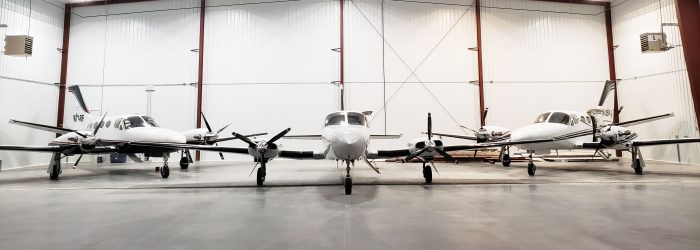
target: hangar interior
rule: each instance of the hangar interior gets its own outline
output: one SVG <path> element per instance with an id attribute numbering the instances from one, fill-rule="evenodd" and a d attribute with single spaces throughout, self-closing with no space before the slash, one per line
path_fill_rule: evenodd
<path id="1" fill-rule="evenodd" d="M 376 140 L 376 147 L 402 147 L 425 130 L 425 114 L 432 112 L 436 131 L 463 135 L 470 132 L 460 127 L 477 128 L 481 125 L 481 102 L 489 110 L 485 124 L 514 128 L 531 124 L 536 116 L 547 110 L 584 110 L 595 107 L 606 79 L 619 79 L 617 95 L 620 121 L 673 112 L 675 117 L 634 127 L 642 138 L 699 137 L 697 121 L 682 48 L 678 47 L 662 53 L 640 53 L 639 34 L 660 31 L 663 23 L 677 23 L 675 0 L 614 1 L 610 3 L 580 4 L 549 1 L 488 0 L 480 2 L 480 36 L 482 48 L 478 48 L 475 1 L 259 1 L 209 0 L 202 14 L 200 0 L 151 1 L 81 6 L 80 1 L 39 1 L 7 0 L 2 2 L 2 23 L 12 24 L 2 30 L 5 35 L 29 35 L 35 38 L 34 55 L 30 58 L 2 56 L 1 117 L 54 125 L 58 119 L 71 128 L 77 105 L 74 99 L 67 97 L 63 118 L 57 116 L 64 33 L 70 33 L 65 84 L 81 86 L 88 107 L 94 112 L 147 114 L 155 117 L 161 126 L 179 131 L 197 127 L 200 15 L 204 14 L 201 111 L 218 127 L 231 123 L 230 130 L 242 133 L 273 132 L 290 127 L 295 134 L 317 134 L 327 113 L 341 108 L 340 87 L 343 82 L 346 110 L 375 111 L 370 122 L 372 134 L 404 134 L 400 140 Z M 700 163 L 697 143 L 643 148 L 646 159 L 696 164 Z M 0 122 L 2 144 L 44 144 L 54 136 Z M 47 154 L 0 151 L 4 168 L 46 164 Z M 610 4 L 614 65 L 609 65 L 605 4 Z M 670 44 L 682 44 L 678 27 L 664 26 Z M 311 141 L 289 141 L 284 143 L 285 148 L 312 147 L 319 143 Z M 72 3 L 69 30 L 64 30 L 65 3 Z M 217 153 L 202 153 L 202 160 L 217 160 Z M 483 81 L 483 100 L 479 93 L 479 80 Z M 247 156 L 231 155 L 231 159 L 245 160 Z M 482 58 L 481 77 L 478 62 L 479 50 Z M 604 104 L 612 109 L 612 98 Z M 343 46 L 342 64 L 339 49 Z"/>
<path id="2" fill-rule="evenodd" d="M 700 0 L 69 0 L 0 0 L 0 33 L 3 37 L 30 36 L 32 41 L 23 54 L 12 55 L 6 38 L 0 61 L 0 145 L 46 145 L 59 135 L 4 122 L 11 119 L 69 129 L 84 129 L 83 105 L 97 122 L 104 115 L 136 114 L 155 118 L 159 126 L 179 132 L 199 128 L 223 129 L 222 136 L 268 133 L 270 137 L 290 127 L 289 135 L 317 135 L 324 127 L 326 115 L 338 110 L 373 111 L 367 118 L 370 136 L 401 137 L 371 141 L 371 149 L 399 150 L 427 137 L 426 119 L 430 113 L 430 132 L 469 136 L 485 125 L 515 129 L 531 125 L 540 114 L 553 111 L 607 110 L 612 124 L 671 113 L 671 117 L 630 126 L 635 140 L 651 142 L 638 153 L 600 146 L 583 149 L 547 151 L 545 158 L 569 154 L 583 159 L 577 162 L 542 160 L 542 176 L 533 177 L 519 168 L 506 168 L 493 161 L 440 163 L 431 174 L 437 185 L 431 187 L 419 165 L 408 167 L 396 156 L 396 162 L 358 163 L 357 195 L 347 198 L 325 186 L 346 185 L 351 161 L 345 181 L 337 162 L 274 160 L 280 171 L 267 173 L 273 189 L 262 188 L 249 154 L 226 154 L 223 162 L 218 151 L 192 150 L 195 168 L 171 170 L 172 177 L 163 176 L 163 158 L 148 159 L 145 168 L 130 157 L 128 167 L 98 162 L 98 155 L 67 154 L 62 158 L 64 180 L 49 182 L 45 169 L 56 157 L 46 152 L 0 150 L 0 198 L 48 208 L 56 200 L 70 199 L 72 193 L 83 198 L 50 209 L 72 210 L 64 218 L 81 219 L 75 207 L 128 211 L 118 215 L 162 222 L 167 219 L 150 217 L 155 209 L 180 219 L 177 225 L 202 223 L 200 233 L 178 228 L 152 228 L 147 224 L 143 241 L 117 241 L 137 237 L 122 230 L 137 227 L 94 219 L 109 226 L 95 232 L 54 221 L 38 219 L 27 223 L 6 214 L 34 215 L 15 204 L 0 210 L 0 221 L 22 226 L 0 228 L 0 241 L 10 248 L 35 248 L 54 245 L 68 249 L 77 239 L 83 248 L 163 248 L 176 244 L 157 245 L 155 231 L 189 235 L 182 247 L 224 248 L 238 242 L 242 248 L 357 248 L 361 249 L 464 248 L 560 248 L 578 239 L 582 248 L 649 248 L 698 249 L 698 225 L 684 220 L 700 211 L 700 143 L 655 143 L 667 139 L 694 140 L 700 137 L 697 109 L 700 105 Z M 220 225 L 206 214 L 208 206 L 219 211 L 231 207 L 245 211 L 236 223 L 260 218 L 261 226 L 247 233 L 244 229 Z M 344 221 L 345 229 L 326 229 L 308 214 L 294 209 L 289 218 L 274 213 L 284 201 L 317 213 L 320 221 Z M 58 236 L 34 242 L 17 237 L 20 232 L 33 233 L 45 221 Z M 323 141 L 281 139 L 284 150 L 308 150 L 322 147 Z M 474 220 L 454 215 L 465 212 L 450 207 L 452 194 L 461 199 L 455 203 L 474 215 L 493 216 L 499 222 Z M 634 165 L 642 154 L 652 167 L 648 175 L 635 175 Z M 245 148 L 252 144 L 239 139 L 219 142 L 215 146 Z M 472 145 L 476 143 L 447 136 L 439 139 L 446 145 Z M 421 225 L 420 220 L 396 224 L 402 217 L 434 219 L 435 224 Z M 137 207 L 100 197 L 104 193 L 135 202 Z M 518 154 L 525 162 L 530 151 L 514 147 L 506 155 Z M 251 236 L 267 231 L 278 239 L 267 242 Z M 117 131 L 122 119 L 110 119 L 104 129 Z M 206 233 L 219 230 L 236 236 L 224 240 Z M 434 202 L 434 210 L 419 205 L 403 207 L 396 204 L 426 202 Z M 109 240 L 79 238 L 103 233 L 115 235 Z M 592 159 L 600 151 L 613 155 L 613 161 Z M 179 197 L 206 204 L 200 211 Z M 558 205 L 568 206 L 581 215 L 573 218 Z M 394 235 L 391 229 L 412 228 L 407 235 Z M 183 206 L 192 217 L 183 218 L 174 212 Z M 74 85 L 81 89 L 84 106 L 72 91 Z M 516 232 L 540 230 L 544 235 L 521 235 Z M 569 221 L 571 230 L 557 231 L 558 226 Z M 173 153 L 169 161 L 177 165 L 181 153 Z M 294 151 L 300 155 L 316 156 L 316 151 Z M 250 205 L 260 209 L 260 214 L 248 214 Z M 513 238 L 513 242 L 502 240 L 496 231 Z M 231 199 L 213 206 L 210 199 Z M 76 160 L 86 166 L 70 171 Z M 329 235 L 322 239 L 310 239 L 310 234 Z M 47 198 L 48 204 L 36 203 L 35 197 Z M 259 200 L 280 199 L 274 206 Z M 467 238 L 449 232 L 470 232 Z M 654 228 L 658 235 L 638 228 Z M 61 229 L 80 233 L 67 236 Z M 491 148 L 498 155 L 505 147 Z M 183 190 L 196 189 L 201 196 Z M 225 218 L 237 216 L 221 211 Z M 287 200 L 296 193 L 300 200 Z M 570 239 L 577 232 L 582 238 Z"/>

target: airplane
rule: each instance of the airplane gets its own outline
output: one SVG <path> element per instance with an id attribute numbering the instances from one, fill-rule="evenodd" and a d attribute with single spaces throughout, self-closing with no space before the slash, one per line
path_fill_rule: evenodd
<path id="1" fill-rule="evenodd" d="M 536 166 L 533 161 L 533 154 L 547 154 L 554 150 L 565 150 L 584 149 L 595 150 L 594 155 L 602 150 L 609 149 L 627 151 L 632 154 L 632 167 L 637 175 L 642 175 L 645 164 L 639 147 L 649 146 L 700 142 L 700 138 L 660 139 L 654 140 L 637 140 L 638 134 L 625 127 L 637 125 L 662 119 L 672 117 L 673 113 L 660 115 L 618 123 L 611 122 L 612 112 L 602 107 L 610 91 L 615 90 L 615 81 L 607 81 L 597 107 L 584 112 L 580 111 L 568 111 L 556 110 L 543 113 L 536 118 L 534 123 L 523 127 L 512 130 L 509 134 L 494 141 L 524 141 L 551 138 L 555 140 L 533 144 L 521 144 L 513 146 L 527 151 L 529 155 L 528 168 L 528 175 L 535 176 Z M 501 152 L 501 161 L 504 167 L 510 166 L 510 146 L 503 146 Z M 463 136 L 444 134 L 440 136 L 468 139 Z"/>
<path id="2" fill-rule="evenodd" d="M 47 172 L 51 180 L 57 180 L 62 171 L 60 160 L 66 156 L 80 155 L 72 167 L 77 167 L 84 154 L 101 154 L 118 153 L 127 155 L 136 162 L 143 162 L 136 154 L 143 154 L 147 157 L 160 157 L 164 159 L 163 165 L 160 169 L 161 178 L 168 178 L 170 172 L 168 164 L 168 159 L 171 153 L 178 151 L 173 149 L 130 144 L 130 142 L 171 143 L 187 143 L 186 136 L 179 132 L 160 127 L 152 117 L 141 115 L 125 115 L 96 117 L 91 115 L 86 105 L 79 87 L 76 85 L 67 87 L 76 99 L 80 108 L 79 113 L 73 116 L 74 120 L 83 126 L 83 129 L 77 130 L 14 120 L 9 123 L 59 134 L 61 135 L 49 142 L 47 146 L 9 145 L 0 145 L 0 150 L 28 151 L 52 153 Z"/>
<path id="3" fill-rule="evenodd" d="M 248 148 L 243 148 L 208 145 L 197 145 L 177 143 L 159 143 L 133 142 L 129 144 L 150 147 L 161 147 L 171 149 L 181 149 L 243 154 L 250 154 L 256 163 L 253 170 L 259 165 L 256 177 L 257 186 L 262 186 L 265 180 L 267 163 L 275 158 L 310 159 L 318 160 L 323 159 L 342 161 L 346 166 L 346 175 L 343 183 L 346 195 L 352 194 L 352 185 L 351 167 L 358 161 L 363 161 L 379 175 L 379 169 L 368 159 L 376 159 L 404 157 L 408 160 L 415 158 L 423 158 L 423 174 L 427 184 L 432 182 L 431 157 L 439 155 L 451 159 L 446 152 L 464 150 L 470 150 L 528 143 L 537 143 L 553 141 L 550 139 L 541 139 L 525 141 L 509 141 L 466 145 L 446 146 L 438 139 L 433 139 L 431 132 L 426 140 L 412 143 L 409 148 L 396 150 L 373 150 L 369 148 L 371 139 L 397 139 L 402 135 L 371 135 L 369 130 L 368 119 L 371 112 L 338 111 L 330 113 L 326 116 L 322 133 L 317 135 L 286 135 L 291 129 L 287 129 L 277 134 L 268 140 L 252 140 L 235 132 L 231 134 L 248 144 Z M 276 142 L 282 138 L 291 139 L 322 140 L 322 148 L 312 151 L 302 151 L 284 150 Z M 431 114 L 428 114 L 428 132 L 432 130 Z"/>

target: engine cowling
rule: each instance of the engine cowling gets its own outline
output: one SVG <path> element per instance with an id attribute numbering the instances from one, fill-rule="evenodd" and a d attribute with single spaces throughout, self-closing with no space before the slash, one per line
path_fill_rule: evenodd
<path id="1" fill-rule="evenodd" d="M 88 136 L 87 138 L 77 137 L 80 147 L 83 151 L 87 151 L 95 149 L 97 141 L 95 137 L 93 136 Z"/>
<path id="2" fill-rule="evenodd" d="M 599 136 L 601 143 L 607 146 L 613 146 L 611 145 L 621 144 L 635 139 L 638 135 L 626 128 L 618 126 L 609 126 L 602 128 Z"/>
<path id="3" fill-rule="evenodd" d="M 486 142 L 502 137 L 506 135 L 511 132 L 509 130 L 501 127 L 493 126 L 484 126 L 479 129 L 479 130 L 475 132 L 475 137 L 477 138 L 477 142 L 480 143 Z"/>

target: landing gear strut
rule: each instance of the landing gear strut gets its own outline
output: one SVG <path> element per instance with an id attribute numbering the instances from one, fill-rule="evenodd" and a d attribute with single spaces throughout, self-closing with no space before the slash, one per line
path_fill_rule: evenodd
<path id="1" fill-rule="evenodd" d="M 257 169 L 256 182 L 258 186 L 262 186 L 265 180 L 266 174 L 266 159 L 262 158 L 261 160 L 260 158 L 261 167 Z"/>
<path id="2" fill-rule="evenodd" d="M 501 161 L 503 166 L 505 167 L 509 167 L 511 163 L 511 158 L 509 155 L 510 151 L 509 147 L 503 147 L 501 151 Z"/>
<path id="3" fill-rule="evenodd" d="M 424 162 L 423 163 L 423 175 L 425 179 L 427 185 L 432 183 L 432 167 Z"/>
<path id="4" fill-rule="evenodd" d="M 60 166 L 61 154 L 59 153 L 53 153 L 53 155 L 52 159 L 49 164 L 47 171 L 51 180 L 57 180 L 59 176 L 62 172 L 61 165 Z"/>
<path id="5" fill-rule="evenodd" d="M 160 168 L 160 173 L 162 178 L 168 178 L 170 173 L 168 165 L 169 153 L 164 153 L 163 156 L 164 163 L 163 167 Z"/>
<path id="6" fill-rule="evenodd" d="M 344 180 L 344 184 L 345 194 L 347 195 L 351 195 L 352 191 L 352 186 L 353 186 L 351 174 L 350 175 L 351 168 L 350 166 L 351 162 L 349 161 L 345 161 L 346 163 L 346 176 Z"/>
<path id="7" fill-rule="evenodd" d="M 631 151 L 632 155 L 632 167 L 637 175 L 643 175 L 643 169 L 645 165 L 641 152 L 638 147 L 632 147 Z"/>
<path id="8" fill-rule="evenodd" d="M 181 154 L 181 158 L 179 164 L 182 170 L 187 169 L 188 169 L 189 164 L 192 162 L 191 157 L 189 150 L 182 150 Z"/>
<path id="9" fill-rule="evenodd" d="M 533 161 L 532 154 L 530 154 L 529 157 L 528 169 L 528 173 L 530 176 L 534 176 L 536 171 L 536 166 Z"/>

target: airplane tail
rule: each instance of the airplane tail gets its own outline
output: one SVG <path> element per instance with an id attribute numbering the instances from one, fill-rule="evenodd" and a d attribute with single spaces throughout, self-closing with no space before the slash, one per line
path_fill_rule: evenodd
<path id="1" fill-rule="evenodd" d="M 77 102 L 84 114 L 90 114 L 90 113 L 89 109 L 88 109 L 79 86 L 75 85 L 68 87 L 69 92 L 73 93 L 73 95 L 76 99 Z"/>
<path id="2" fill-rule="evenodd" d="M 66 116 L 71 115 L 73 122 L 78 123 L 72 126 L 79 127 L 86 126 L 83 122 L 90 122 L 95 119 L 93 119 L 89 109 L 86 104 L 79 86 L 74 85 L 68 87 L 69 92 L 72 93 L 75 100 L 76 101 L 75 106 L 68 106 L 71 113 L 67 113 Z M 77 125 L 81 123 L 83 125 Z"/>

